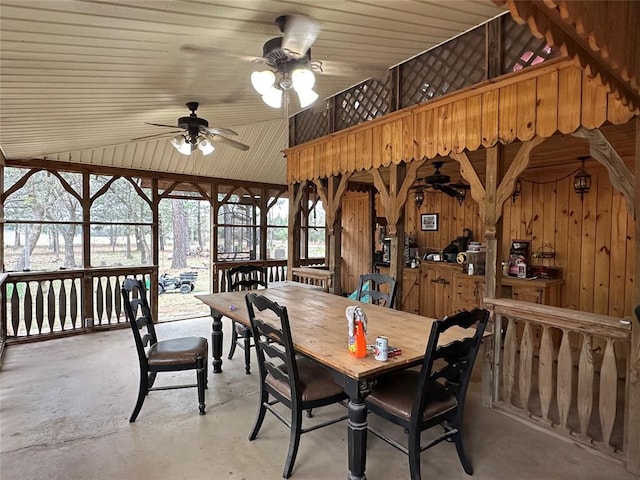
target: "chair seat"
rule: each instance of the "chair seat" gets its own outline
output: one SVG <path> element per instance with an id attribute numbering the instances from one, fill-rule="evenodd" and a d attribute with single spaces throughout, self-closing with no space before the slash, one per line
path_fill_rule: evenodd
<path id="1" fill-rule="evenodd" d="M 298 377 L 302 400 L 304 402 L 308 402 L 330 397 L 337 395 L 344 394 L 343 388 L 335 382 L 330 372 L 320 364 L 308 358 L 304 357 L 295 359 L 298 369 Z M 291 398 L 289 385 L 287 381 L 275 379 L 272 375 L 266 374 L 265 382 L 281 394 L 287 398 Z M 286 372 L 286 366 L 282 365 L 280 369 Z"/>
<path id="2" fill-rule="evenodd" d="M 207 356 L 208 348 L 208 341 L 203 337 L 181 337 L 183 338 L 170 339 L 157 342 L 148 350 L 148 365 L 159 367 L 165 366 L 195 363 L 198 357 Z"/>
<path id="3" fill-rule="evenodd" d="M 415 400 L 417 386 L 420 379 L 420 372 L 413 370 L 405 370 L 380 379 L 366 399 L 367 404 L 377 407 L 397 417 L 403 418 L 408 422 L 411 416 L 412 407 Z M 436 416 L 456 408 L 458 404 L 455 395 L 450 392 L 439 383 L 431 382 L 427 388 L 427 402 L 421 420 L 426 421 Z"/>

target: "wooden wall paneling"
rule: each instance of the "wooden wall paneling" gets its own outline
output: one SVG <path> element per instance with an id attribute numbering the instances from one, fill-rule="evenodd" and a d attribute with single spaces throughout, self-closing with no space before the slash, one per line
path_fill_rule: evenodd
<path id="1" fill-rule="evenodd" d="M 415 157 L 415 140 L 416 136 L 414 124 L 414 116 L 410 114 L 405 116 L 401 120 L 401 130 L 402 146 L 399 158 L 398 160 L 410 161 L 412 158 L 419 159 L 423 157 Z"/>
<path id="2" fill-rule="evenodd" d="M 367 170 L 373 166 L 374 162 L 372 155 L 372 129 L 364 129 L 356 132 L 355 137 L 356 148 L 358 161 L 361 162 L 360 167 Z"/>
<path id="3" fill-rule="evenodd" d="M 558 75 L 558 111 L 557 128 L 562 133 L 570 133 L 580 126 L 581 118 L 582 77 L 582 71 L 577 67 L 573 66 L 559 70 Z"/>
<path id="4" fill-rule="evenodd" d="M 597 92 L 598 83 L 596 79 L 589 76 L 585 70 L 582 73 L 583 78 L 582 85 L 583 85 L 582 92 L 582 114 L 581 123 L 585 128 L 590 129 L 596 128 L 601 125 L 597 123 L 598 113 L 598 106 L 595 104 L 598 97 Z"/>
<path id="5" fill-rule="evenodd" d="M 425 155 L 429 158 L 434 158 L 437 156 L 438 148 L 436 140 L 437 136 L 438 126 L 437 110 L 433 108 L 424 112 L 424 131 L 423 131 L 425 146 Z"/>
<path id="6" fill-rule="evenodd" d="M 613 124 L 618 125 L 626 123 L 633 117 L 633 112 L 621 103 L 617 97 L 612 93 L 607 94 L 607 120 Z"/>
<path id="7" fill-rule="evenodd" d="M 544 233 L 545 224 L 543 215 L 545 203 L 548 199 L 545 199 L 545 184 L 533 184 L 532 194 L 531 227 L 531 251 L 532 253 L 542 248 L 545 234 Z"/>
<path id="8" fill-rule="evenodd" d="M 438 107 L 437 114 L 437 150 L 439 155 L 443 156 L 447 156 L 451 150 L 452 140 L 452 105 L 449 103 Z"/>
<path id="9" fill-rule="evenodd" d="M 425 112 L 421 110 L 415 111 L 412 116 L 413 118 L 413 124 L 414 134 L 413 145 L 414 145 L 412 157 L 416 159 L 420 159 L 426 156 L 426 152 L 425 139 L 424 128 L 425 128 L 424 124 Z"/>
<path id="10" fill-rule="evenodd" d="M 347 136 L 342 134 L 339 138 L 339 142 L 337 146 L 338 148 L 338 155 L 340 158 L 340 172 L 345 172 L 349 171 L 348 157 L 347 152 L 348 151 L 347 144 Z"/>
<path id="11" fill-rule="evenodd" d="M 392 138 L 392 153 L 391 162 L 397 164 L 403 159 L 404 148 L 403 137 L 403 129 L 404 125 L 403 118 L 398 118 L 392 122 L 391 128 Z M 405 159 L 410 160 L 410 157 Z"/>
<path id="12" fill-rule="evenodd" d="M 329 156 L 329 161 L 331 161 L 332 167 L 331 166 L 332 175 L 337 175 L 344 172 L 341 172 L 340 158 L 339 151 L 339 141 L 332 137 L 327 140 L 327 153 Z"/>
<path id="13" fill-rule="evenodd" d="M 594 303 L 592 312 L 607 315 L 609 308 L 609 294 L 610 286 L 609 282 L 610 272 L 611 233 L 612 221 L 611 217 L 612 197 L 612 187 L 604 175 L 599 175 L 598 189 L 592 192 L 597 195 L 597 208 L 595 238 L 595 259 L 593 285 L 594 291 Z"/>
<path id="14" fill-rule="evenodd" d="M 533 78 L 522 81 L 517 84 L 518 92 L 518 101 L 516 123 L 516 137 L 522 141 L 530 140 L 535 135 L 536 129 L 536 79 Z"/>
<path id="15" fill-rule="evenodd" d="M 349 133 L 347 136 L 347 158 L 348 172 L 352 172 L 359 169 L 359 164 L 362 160 L 357 155 L 356 144 L 356 140 L 355 133 Z"/>
<path id="16" fill-rule="evenodd" d="M 555 249 L 555 233 L 558 220 L 556 217 L 557 211 L 557 182 L 543 184 L 543 236 L 541 240 L 542 247 L 546 244 L 552 245 Z M 539 264 L 549 265 L 551 262 L 548 260 L 541 261 L 540 259 Z"/>
<path id="17" fill-rule="evenodd" d="M 569 202 L 570 188 L 570 182 L 572 182 L 572 176 L 566 179 L 555 183 L 556 193 L 556 203 L 555 208 L 556 212 L 555 219 L 555 236 L 553 243 L 555 250 L 555 258 L 550 264 L 563 267 L 563 272 L 566 276 L 569 253 L 574 254 L 575 252 L 568 250 L 573 243 L 569 236 L 570 208 Z M 562 287 L 563 293 L 561 306 L 566 306 L 567 298 L 566 287 L 567 283 Z"/>
<path id="18" fill-rule="evenodd" d="M 472 96 L 467 99 L 466 122 L 465 130 L 466 140 L 466 146 L 469 151 L 474 151 L 478 149 L 482 143 L 482 98 L 477 95 L 476 96 Z"/>
<path id="19" fill-rule="evenodd" d="M 626 260 L 627 256 L 627 224 L 629 216 L 626 210 L 624 197 L 620 192 L 614 191 L 612 195 L 610 235 L 611 246 L 609 280 L 608 278 L 609 304 L 607 315 L 622 318 L 625 314 L 625 286 L 627 270 L 632 268 L 633 263 Z"/>
<path id="20" fill-rule="evenodd" d="M 466 98 L 453 103 L 452 108 L 452 140 L 451 149 L 458 153 L 464 151 L 466 144 L 466 115 L 467 103 Z"/>
<path id="21" fill-rule="evenodd" d="M 593 294 L 595 265 L 596 247 L 595 241 L 597 209 L 597 194 L 599 179 L 595 174 L 592 178 L 592 184 L 590 192 L 584 196 L 582 207 L 583 217 L 582 231 L 581 260 L 580 297 L 580 310 L 588 311 L 592 311 L 593 305 Z"/>
<path id="22" fill-rule="evenodd" d="M 498 110 L 499 114 L 498 123 L 498 137 L 499 141 L 505 144 L 512 143 L 516 137 L 517 114 L 518 106 L 518 84 L 508 85 L 499 89 L 499 103 Z"/>
<path id="23" fill-rule="evenodd" d="M 580 282 L 582 277 L 582 273 L 581 269 L 582 265 L 582 255 L 583 205 L 578 195 L 573 192 L 573 179 L 570 177 L 566 180 L 562 182 L 566 184 L 566 188 L 569 192 L 569 219 L 567 260 L 565 270 L 567 307 L 573 309 L 580 310 L 580 297 L 581 293 Z"/>
<path id="24" fill-rule="evenodd" d="M 382 130 L 380 125 L 376 125 L 371 128 L 372 136 L 371 144 L 372 144 L 371 152 L 372 160 L 372 168 L 379 168 L 382 166 L 383 158 L 383 147 Z"/>
<path id="25" fill-rule="evenodd" d="M 532 224 L 533 226 L 533 205 L 534 185 L 529 182 L 522 182 L 522 192 L 519 198 L 521 207 L 520 218 L 519 236 L 518 239 L 531 239 L 533 234 Z"/>
<path id="26" fill-rule="evenodd" d="M 637 41 L 633 42 L 628 42 L 626 37 L 622 39 L 623 50 L 616 50 L 612 47 L 610 50 L 614 52 L 625 52 L 620 62 L 621 66 L 622 75 L 625 80 L 628 78 L 632 87 L 637 90 L 640 83 L 640 61 L 638 57 L 640 56 L 640 46 Z M 640 8 L 633 8 L 629 1 L 627 15 L 627 27 L 626 31 L 635 33 L 637 39 L 640 22 Z M 625 16 L 619 16 L 615 19 L 618 21 Z M 620 37 L 624 37 L 623 33 L 619 33 Z M 617 31 L 614 26 L 612 33 Z M 618 5 L 619 9 L 623 5 Z"/>
<path id="27" fill-rule="evenodd" d="M 636 262 L 636 255 L 640 255 L 638 252 L 638 240 L 637 240 L 633 217 L 628 214 L 627 233 L 627 263 L 625 287 L 625 305 L 624 309 L 625 315 L 632 315 L 633 309 L 638 301 L 638 296 L 634 292 L 634 279 L 636 274 L 640 274 L 640 270 L 634 274 L 634 268 L 632 267 Z"/>
<path id="28" fill-rule="evenodd" d="M 553 70 L 537 78 L 537 88 L 536 92 L 537 98 L 537 117 L 536 130 L 539 136 L 548 137 L 554 134 L 557 130 L 558 118 L 558 72 Z"/>

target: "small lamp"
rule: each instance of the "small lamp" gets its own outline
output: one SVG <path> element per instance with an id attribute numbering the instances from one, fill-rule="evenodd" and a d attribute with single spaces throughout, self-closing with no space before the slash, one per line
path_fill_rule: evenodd
<path id="1" fill-rule="evenodd" d="M 582 163 L 582 167 L 576 174 L 574 177 L 574 191 L 579 195 L 582 201 L 585 194 L 590 190 L 591 184 L 591 175 L 585 170 L 584 165 L 585 160 L 589 159 L 589 156 L 577 157 Z"/>
<path id="2" fill-rule="evenodd" d="M 181 135 L 175 137 L 171 140 L 171 144 L 175 147 L 178 152 L 184 155 L 190 155 L 192 151 L 192 146 L 190 142 L 189 143 L 185 137 Z"/>
<path id="3" fill-rule="evenodd" d="M 207 139 L 202 139 L 204 140 L 199 141 L 197 145 L 199 150 L 201 151 L 203 155 L 208 155 L 212 153 L 215 149 L 215 148 L 211 142 Z"/>
<path id="4" fill-rule="evenodd" d="M 462 205 L 466 197 L 466 190 L 464 189 L 460 189 L 459 188 L 458 193 L 456 196 L 456 200 L 459 206 L 463 206 Z"/>
<path id="5" fill-rule="evenodd" d="M 416 203 L 417 208 L 420 208 L 423 203 L 424 199 L 424 194 L 422 190 L 423 189 L 417 189 L 415 193 L 414 199 L 415 205 Z"/>

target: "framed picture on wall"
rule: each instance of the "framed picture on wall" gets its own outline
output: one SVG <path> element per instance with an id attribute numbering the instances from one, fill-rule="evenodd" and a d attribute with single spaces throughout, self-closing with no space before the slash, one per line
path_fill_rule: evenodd
<path id="1" fill-rule="evenodd" d="M 438 231 L 438 213 L 429 213 L 427 214 L 421 214 L 421 231 Z"/>

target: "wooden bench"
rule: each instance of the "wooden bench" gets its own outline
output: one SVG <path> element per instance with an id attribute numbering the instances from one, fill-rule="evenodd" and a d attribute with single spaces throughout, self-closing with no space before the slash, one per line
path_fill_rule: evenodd
<path id="1" fill-rule="evenodd" d="M 322 288 L 324 292 L 329 292 L 332 287 L 333 272 L 327 269 L 308 267 L 294 267 L 292 270 L 292 274 L 293 280 L 302 283 L 315 286 Z"/>

